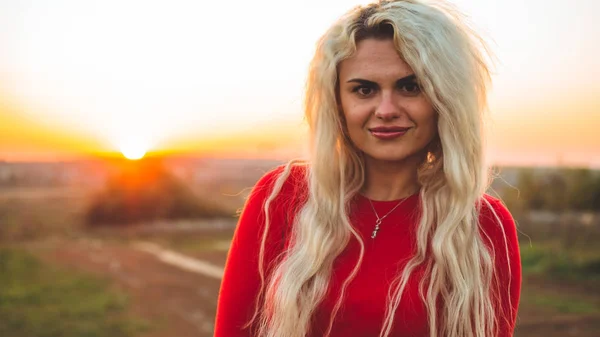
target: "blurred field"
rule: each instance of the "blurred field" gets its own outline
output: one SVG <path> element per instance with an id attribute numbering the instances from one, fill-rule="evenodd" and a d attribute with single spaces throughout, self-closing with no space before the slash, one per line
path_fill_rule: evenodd
<path id="1" fill-rule="evenodd" d="M 204 178 L 211 184 L 190 184 L 193 193 L 208 195 L 226 207 L 231 216 L 209 219 L 186 219 L 158 220 L 121 226 L 91 227 L 85 225 L 85 212 L 99 186 L 0 187 L 0 336 L 137 336 L 142 337 L 211 336 L 220 279 L 184 270 L 161 261 L 155 256 L 137 248 L 140 242 L 150 242 L 222 268 L 236 222 L 235 211 L 241 207 L 248 189 L 264 171 L 256 168 L 246 178 L 226 179 Z M 600 336 L 600 232 L 600 226 L 587 222 L 567 224 L 564 217 L 549 218 L 557 224 L 543 224 L 528 212 L 520 211 L 514 213 L 519 224 L 524 277 L 523 289 L 516 337 L 539 336 Z"/>
<path id="2" fill-rule="evenodd" d="M 123 312 L 128 303 L 128 295 L 124 292 L 110 288 L 111 281 L 105 277 L 91 277 L 80 272 L 45 264 L 39 259 L 20 249 L 0 248 L 0 315 L 2 319 L 0 325 L 0 335 L 15 337 L 37 336 L 44 337 L 59 336 L 63 337 L 100 336 L 126 337 L 139 335 L 145 331 L 149 325 L 147 321 L 132 317 L 123 316 Z"/>

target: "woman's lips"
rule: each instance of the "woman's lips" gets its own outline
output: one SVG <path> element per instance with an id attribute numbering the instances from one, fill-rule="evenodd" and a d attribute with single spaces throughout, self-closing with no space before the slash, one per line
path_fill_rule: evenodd
<path id="1" fill-rule="evenodd" d="M 399 137 L 405 134 L 410 128 L 402 127 L 391 127 L 387 128 L 379 127 L 378 128 L 374 128 L 370 129 L 369 130 L 373 136 L 379 139 L 385 140 L 394 139 Z"/>

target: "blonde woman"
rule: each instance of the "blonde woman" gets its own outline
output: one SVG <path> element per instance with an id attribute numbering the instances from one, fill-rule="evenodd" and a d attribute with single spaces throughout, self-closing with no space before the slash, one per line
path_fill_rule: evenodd
<path id="1" fill-rule="evenodd" d="M 403 0 L 383 1 L 351 10 L 331 27 L 319 41 L 308 78 L 304 108 L 311 132 L 311 157 L 307 163 L 293 161 L 266 174 L 255 186 L 244 208 L 230 250 L 219 297 L 215 331 L 217 337 L 252 336 L 279 337 L 329 336 L 333 337 L 412 336 L 488 337 L 513 335 L 520 293 L 521 277 L 519 251 L 514 220 L 501 202 L 485 194 L 488 181 L 484 162 L 482 124 L 489 78 L 483 42 L 464 24 L 464 18 L 444 3 Z"/>

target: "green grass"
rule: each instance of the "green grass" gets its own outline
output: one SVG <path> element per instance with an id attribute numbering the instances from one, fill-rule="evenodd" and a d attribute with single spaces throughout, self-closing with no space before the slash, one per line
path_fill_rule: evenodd
<path id="1" fill-rule="evenodd" d="M 526 303 L 529 306 L 535 306 L 537 309 L 547 313 L 574 314 L 586 315 L 589 314 L 600 314 L 600 306 L 592 301 L 581 298 L 575 297 L 570 294 L 551 293 L 549 292 L 532 289 L 533 291 L 522 292 L 522 302 Z"/>
<path id="2" fill-rule="evenodd" d="M 126 316 L 127 298 L 123 293 L 110 290 L 106 281 L 93 277 L 43 264 L 40 260 L 22 250 L 0 248 L 0 336 L 23 337 L 29 336 L 42 337 L 123 337 L 134 336 L 148 329 L 149 325 L 142 321 Z"/>
<path id="3" fill-rule="evenodd" d="M 522 243 L 520 249 L 524 279 L 522 295 L 522 305 L 550 314 L 573 314 L 577 315 L 600 314 L 600 298 L 593 293 L 589 293 L 590 289 L 598 289 L 600 285 L 600 248 L 577 246 L 566 250 L 559 241 L 544 241 L 531 244 Z"/>
<path id="4" fill-rule="evenodd" d="M 542 243 L 522 244 L 520 248 L 523 271 L 525 275 L 534 275 L 547 276 L 570 281 L 585 280 L 600 281 L 600 248 L 578 249 L 579 248 L 564 249 L 559 245 L 548 242 Z"/>

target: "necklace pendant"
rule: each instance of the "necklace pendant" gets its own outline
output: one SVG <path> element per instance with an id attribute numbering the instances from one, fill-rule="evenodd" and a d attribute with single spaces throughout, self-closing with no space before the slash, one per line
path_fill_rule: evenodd
<path id="1" fill-rule="evenodd" d="M 376 236 L 379 230 L 379 227 L 381 223 L 381 219 L 378 219 L 376 222 L 376 224 L 371 236 L 371 237 L 373 240 Z"/>
<path id="2" fill-rule="evenodd" d="M 373 204 L 369 198 L 368 200 L 370 205 L 377 219 L 374 230 L 373 231 L 371 237 L 373 239 L 375 238 L 379 230 L 379 227 L 383 219 L 387 217 L 389 215 L 405 201 L 409 198 L 405 198 L 401 200 L 388 212 L 384 216 L 380 217 L 379 216 L 373 205 Z"/>
<path id="3" fill-rule="evenodd" d="M 371 237 L 373 240 L 376 236 L 378 231 L 378 228 L 375 228 L 372 233 Z"/>

